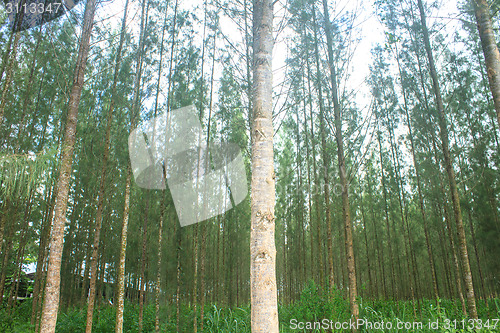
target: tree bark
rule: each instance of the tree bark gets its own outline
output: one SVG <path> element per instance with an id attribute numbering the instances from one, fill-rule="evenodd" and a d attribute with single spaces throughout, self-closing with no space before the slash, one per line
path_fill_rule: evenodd
<path id="1" fill-rule="evenodd" d="M 66 128 L 64 141 L 62 147 L 62 159 L 58 181 L 55 209 L 50 245 L 50 253 L 45 290 L 45 298 L 42 313 L 41 333 L 48 333 L 55 332 L 59 305 L 60 283 L 60 274 L 61 260 L 63 248 L 63 240 L 71 173 L 72 173 L 73 152 L 76 138 L 76 129 L 78 114 L 78 108 L 84 81 L 85 71 L 89 50 L 89 45 L 94 18 L 96 4 L 96 0 L 87 0 L 83 22 L 84 22 L 80 42 L 78 57 L 69 101 Z"/>
<path id="2" fill-rule="evenodd" d="M 320 110 L 320 129 L 321 145 L 323 165 L 322 172 L 323 170 L 323 178 L 325 219 L 327 235 L 328 267 L 328 277 L 329 275 L 328 286 L 329 290 L 333 290 L 335 282 L 334 275 L 333 244 L 330 210 L 330 201 L 329 174 L 328 170 L 329 160 L 326 150 L 325 115 L 325 107 L 323 98 L 321 78 L 321 72 L 319 56 L 319 52 L 315 8 L 313 7 L 314 45 L 315 49 L 316 71 L 316 87 L 318 91 L 318 98 Z"/>
<path id="3" fill-rule="evenodd" d="M 341 108 L 338 97 L 337 78 L 333 52 L 333 44 L 331 28 L 331 24 L 329 16 L 327 0 L 323 0 L 325 30 L 327 42 L 328 60 L 330 72 L 330 79 L 332 87 L 332 93 L 334 108 L 335 137 L 336 137 L 338 161 L 339 173 L 342 189 L 342 208 L 345 236 L 345 247 L 347 259 L 348 278 L 349 288 L 349 298 L 352 316 L 354 317 L 354 321 L 357 321 L 359 314 L 359 308 L 357 302 L 357 293 L 355 261 L 353 244 L 352 225 L 349 198 L 349 183 L 347 178 L 342 131 L 342 123 Z"/>
<path id="4" fill-rule="evenodd" d="M 451 156 L 449 150 L 449 141 L 446 117 L 437 74 L 431 47 L 428 30 L 426 24 L 426 18 L 422 0 L 418 0 L 418 4 L 425 48 L 427 55 L 431 79 L 437 107 L 437 116 L 439 121 L 440 133 L 443 154 L 450 188 L 450 192 L 458 235 L 459 246 L 466 290 L 468 310 L 471 318 L 477 319 L 477 313 L 473 282 L 468 255 L 467 245 L 463 222 L 459 196 Z"/>
<path id="5" fill-rule="evenodd" d="M 500 53 L 496 41 L 489 10 L 489 6 L 487 0 L 470 0 L 474 8 L 476 20 L 484 56 L 489 84 L 493 99 L 499 125 L 500 125 Z"/>
<path id="6" fill-rule="evenodd" d="M 121 62 L 122 51 L 126 28 L 126 21 L 129 1 L 127 0 L 125 5 L 118 48 L 116 52 L 113 81 L 111 91 L 110 103 L 107 115 L 103 157 L 98 198 L 94 235 L 90 267 L 90 288 L 88 297 L 86 327 L 86 333 L 91 333 L 95 301 L 97 269 L 97 258 L 99 250 L 100 234 L 102 223 L 102 215 L 104 207 L 104 203 L 106 187 L 107 166 L 110 150 L 110 139 L 113 115 L 115 103 L 118 79 Z"/>
<path id="7" fill-rule="evenodd" d="M 124 307 L 125 285 L 125 265 L 127 241 L 127 235 L 129 215 L 130 199 L 130 190 L 132 174 L 130 163 L 127 168 L 127 174 L 124 198 L 124 210 L 122 224 L 120 248 L 119 263 L 118 267 L 117 290 L 116 314 L 115 333 L 122 333 L 123 329 L 123 313 Z"/>
<path id="8" fill-rule="evenodd" d="M 130 190 L 132 178 L 132 173 L 130 161 L 129 160 L 127 167 L 127 174 L 124 198 L 124 210 L 122 224 L 120 255 L 118 271 L 118 278 L 117 297 L 118 295 L 116 314 L 115 333 L 122 333 L 123 329 L 123 317 L 125 288 L 124 281 L 126 252 L 130 202 Z M 135 127 L 138 113 L 141 90 L 142 67 L 144 55 L 144 51 L 145 27 L 147 18 L 146 1 L 148 5 L 149 10 L 149 4 L 148 0 L 142 0 L 141 7 L 141 20 L 139 36 L 139 44 L 136 61 L 136 69 L 134 83 L 133 101 L 132 103 L 130 115 L 131 120 L 130 133 Z"/>
<path id="9" fill-rule="evenodd" d="M 276 268 L 275 227 L 275 179 L 273 159 L 272 92 L 272 53 L 274 40 L 272 35 L 273 27 L 273 2 L 269 0 L 253 0 L 253 108 L 252 117 L 253 121 L 251 130 L 252 144 L 251 216 L 250 250 L 251 260 L 251 328 L 253 333 L 275 333 L 279 331 L 277 300 Z"/>
<path id="10" fill-rule="evenodd" d="M 146 277 L 145 275 L 147 259 L 146 257 L 147 229 L 148 225 L 149 203 L 150 199 L 149 192 L 146 196 L 144 219 L 142 230 L 142 250 L 141 263 L 139 295 L 139 310 L 138 329 L 139 333 L 142 333 L 143 325 L 143 317 L 144 307 L 146 288 L 147 283 L 146 282 Z"/>

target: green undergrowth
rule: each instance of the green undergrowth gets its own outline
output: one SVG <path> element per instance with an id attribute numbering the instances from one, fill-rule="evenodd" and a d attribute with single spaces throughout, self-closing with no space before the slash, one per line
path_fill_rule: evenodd
<path id="1" fill-rule="evenodd" d="M 484 326 L 478 331 L 479 322 L 471 322 L 462 315 L 460 302 L 451 300 L 423 300 L 419 304 L 408 301 L 376 300 L 367 300 L 359 298 L 360 317 L 363 321 L 358 328 L 358 332 L 500 332 L 500 321 L 494 326 L 494 319 L 500 319 L 500 300 L 490 300 L 488 308 L 483 300 L 478 301 L 478 313 Z M 279 306 L 280 332 L 330 332 L 329 328 L 333 328 L 332 332 L 342 332 L 341 325 L 347 326 L 350 319 L 349 302 L 338 289 L 330 295 L 324 292 L 311 282 L 303 291 L 299 299 L 290 304 Z M 245 306 L 231 309 L 207 304 L 205 308 L 204 325 L 203 332 L 240 333 L 250 333 L 250 306 Z M 11 333 L 33 332 L 34 328 L 30 325 L 31 309 L 31 301 L 27 300 L 10 313 L 4 307 L 0 309 L 0 332 Z M 85 332 L 86 308 L 72 308 L 59 312 L 56 333 L 76 333 Z M 112 305 L 105 305 L 96 309 L 93 324 L 93 332 L 104 333 L 114 332 L 116 311 Z M 138 332 L 139 306 L 126 301 L 124 313 L 124 332 L 131 333 Z M 176 332 L 176 305 L 160 306 L 161 332 Z M 193 332 L 194 308 L 183 305 L 180 310 L 179 332 Z M 143 332 L 154 332 L 155 322 L 155 307 L 153 303 L 144 308 L 143 323 Z M 198 312 L 197 322 L 199 328 L 201 319 Z M 476 330 L 468 328 L 474 326 Z"/>

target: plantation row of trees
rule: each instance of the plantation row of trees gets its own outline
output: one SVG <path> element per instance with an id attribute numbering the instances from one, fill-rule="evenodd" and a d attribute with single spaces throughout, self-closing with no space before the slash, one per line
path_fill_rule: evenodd
<path id="1" fill-rule="evenodd" d="M 425 299 L 454 299 L 465 317 L 478 318 L 476 302 L 497 299 L 500 288 L 500 197 L 500 56 L 496 42 L 499 1 L 472 0 L 456 3 L 460 15 L 454 20 L 435 19 L 439 4 L 417 0 L 375 0 L 374 13 L 384 29 L 385 43 L 373 47 L 366 100 L 349 82 L 356 69 L 355 57 L 360 27 L 360 9 L 325 0 L 292 0 L 274 3 L 274 29 L 272 0 L 205 1 L 195 9 L 185 9 L 180 1 L 128 0 L 110 3 L 88 0 L 57 20 L 18 33 L 0 29 L 1 64 L 0 71 L 0 288 L 5 314 L 14 312 L 26 281 L 24 265 L 35 265 L 30 324 L 36 332 L 55 332 L 59 312 L 81 307 L 86 313 L 86 332 L 91 332 L 99 308 L 110 306 L 116 308 L 115 332 L 130 331 L 124 318 L 125 300 L 139 308 L 137 331 L 148 331 L 144 319 L 146 306 L 154 304 L 154 330 L 203 331 L 209 305 L 234 308 L 250 304 L 252 332 L 278 332 L 278 306 L 294 303 L 311 280 L 332 299 L 338 294 L 349 301 L 351 319 L 360 317 L 360 299 L 411 300 L 414 313 L 420 312 Z M 140 188 L 135 184 L 129 160 L 128 135 L 143 122 L 189 104 L 195 105 L 209 144 L 231 142 L 241 147 L 251 194 L 232 210 L 200 223 L 181 228 L 170 192 Z M 274 39 L 286 38 L 289 52 L 283 66 L 284 81 L 272 84 Z M 192 322 L 182 322 L 182 307 L 192 310 Z M 460 28 L 447 35 L 449 21 Z M 166 303 L 176 311 L 163 311 Z"/>

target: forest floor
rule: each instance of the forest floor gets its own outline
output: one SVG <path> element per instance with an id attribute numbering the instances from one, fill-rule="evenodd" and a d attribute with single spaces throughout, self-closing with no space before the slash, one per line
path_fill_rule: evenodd
<path id="1" fill-rule="evenodd" d="M 490 299 L 487 306 L 483 299 L 477 301 L 479 320 L 473 321 L 463 316 L 459 300 L 440 300 L 438 305 L 435 300 L 409 301 L 367 300 L 359 298 L 360 314 L 358 332 L 500 332 L 500 299 Z M 334 294 L 329 300 L 309 286 L 295 303 L 279 306 L 280 332 L 338 332 L 349 331 L 349 302 L 341 295 Z M 230 308 L 206 304 L 203 332 L 250 333 L 250 306 Z M 30 325 L 31 309 L 31 299 L 20 304 L 10 316 L 5 308 L 0 309 L 0 332 L 10 333 L 33 332 L 34 328 Z M 56 333 L 76 333 L 85 332 L 86 307 L 76 307 L 60 312 L 58 319 Z M 115 307 L 108 305 L 104 305 L 95 310 L 93 332 L 105 333 L 114 332 L 115 316 Z M 124 315 L 124 332 L 131 333 L 138 332 L 139 306 L 126 301 Z M 160 307 L 161 332 L 176 332 L 176 309 L 175 304 Z M 193 332 L 193 308 L 183 305 L 181 309 L 179 332 Z M 154 301 L 144 307 L 143 332 L 154 332 L 155 324 L 155 310 Z M 201 332 L 200 318 L 198 313 L 198 331 Z"/>

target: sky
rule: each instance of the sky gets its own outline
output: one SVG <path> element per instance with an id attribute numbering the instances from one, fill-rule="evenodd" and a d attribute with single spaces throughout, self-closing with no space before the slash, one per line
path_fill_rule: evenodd
<path id="1" fill-rule="evenodd" d="M 331 6 L 330 16 L 332 20 L 339 12 L 354 11 L 358 13 L 355 23 L 356 31 L 355 36 L 359 39 L 358 43 L 353 45 L 354 49 L 352 60 L 349 66 L 349 77 L 348 81 L 340 83 L 340 89 L 357 90 L 356 103 L 361 110 L 368 108 L 371 100 L 369 90 L 365 80 L 369 73 L 369 66 L 371 62 L 371 50 L 378 44 L 384 44 L 384 28 L 375 15 L 374 0 L 344 0 L 334 1 L 330 0 Z M 273 53 L 273 85 L 278 88 L 286 79 L 285 62 L 288 52 L 287 40 L 291 32 L 291 28 L 286 28 L 277 36 Z M 431 27 L 435 22 L 444 23 L 448 33 L 456 29 L 460 21 L 446 18 L 456 17 L 458 13 L 456 1 L 439 0 L 439 9 L 432 9 L 428 16 L 428 23 Z M 96 22 L 103 27 L 109 24 L 118 27 L 122 16 L 125 0 L 112 0 L 103 5 L 97 12 Z M 220 24 L 222 32 L 236 45 L 242 44 L 242 37 L 238 32 L 235 24 L 229 19 L 221 17 Z M 129 30 L 137 32 L 139 23 L 140 9 L 137 1 L 133 0 L 129 6 L 128 23 Z M 275 14 L 274 25 L 276 31 L 282 19 L 290 16 L 284 8 L 287 4 L 286 0 L 278 0 L 275 5 L 274 10 Z M 196 10 L 199 18 L 203 19 L 202 2 L 195 0 L 179 0 L 179 9 Z M 285 98 L 285 94 L 274 100 L 278 110 L 283 103 Z M 222 65 L 217 65 L 214 78 L 218 81 L 222 72 Z M 199 40 L 201 45 L 202 21 L 198 25 L 199 35 L 193 37 Z"/>

